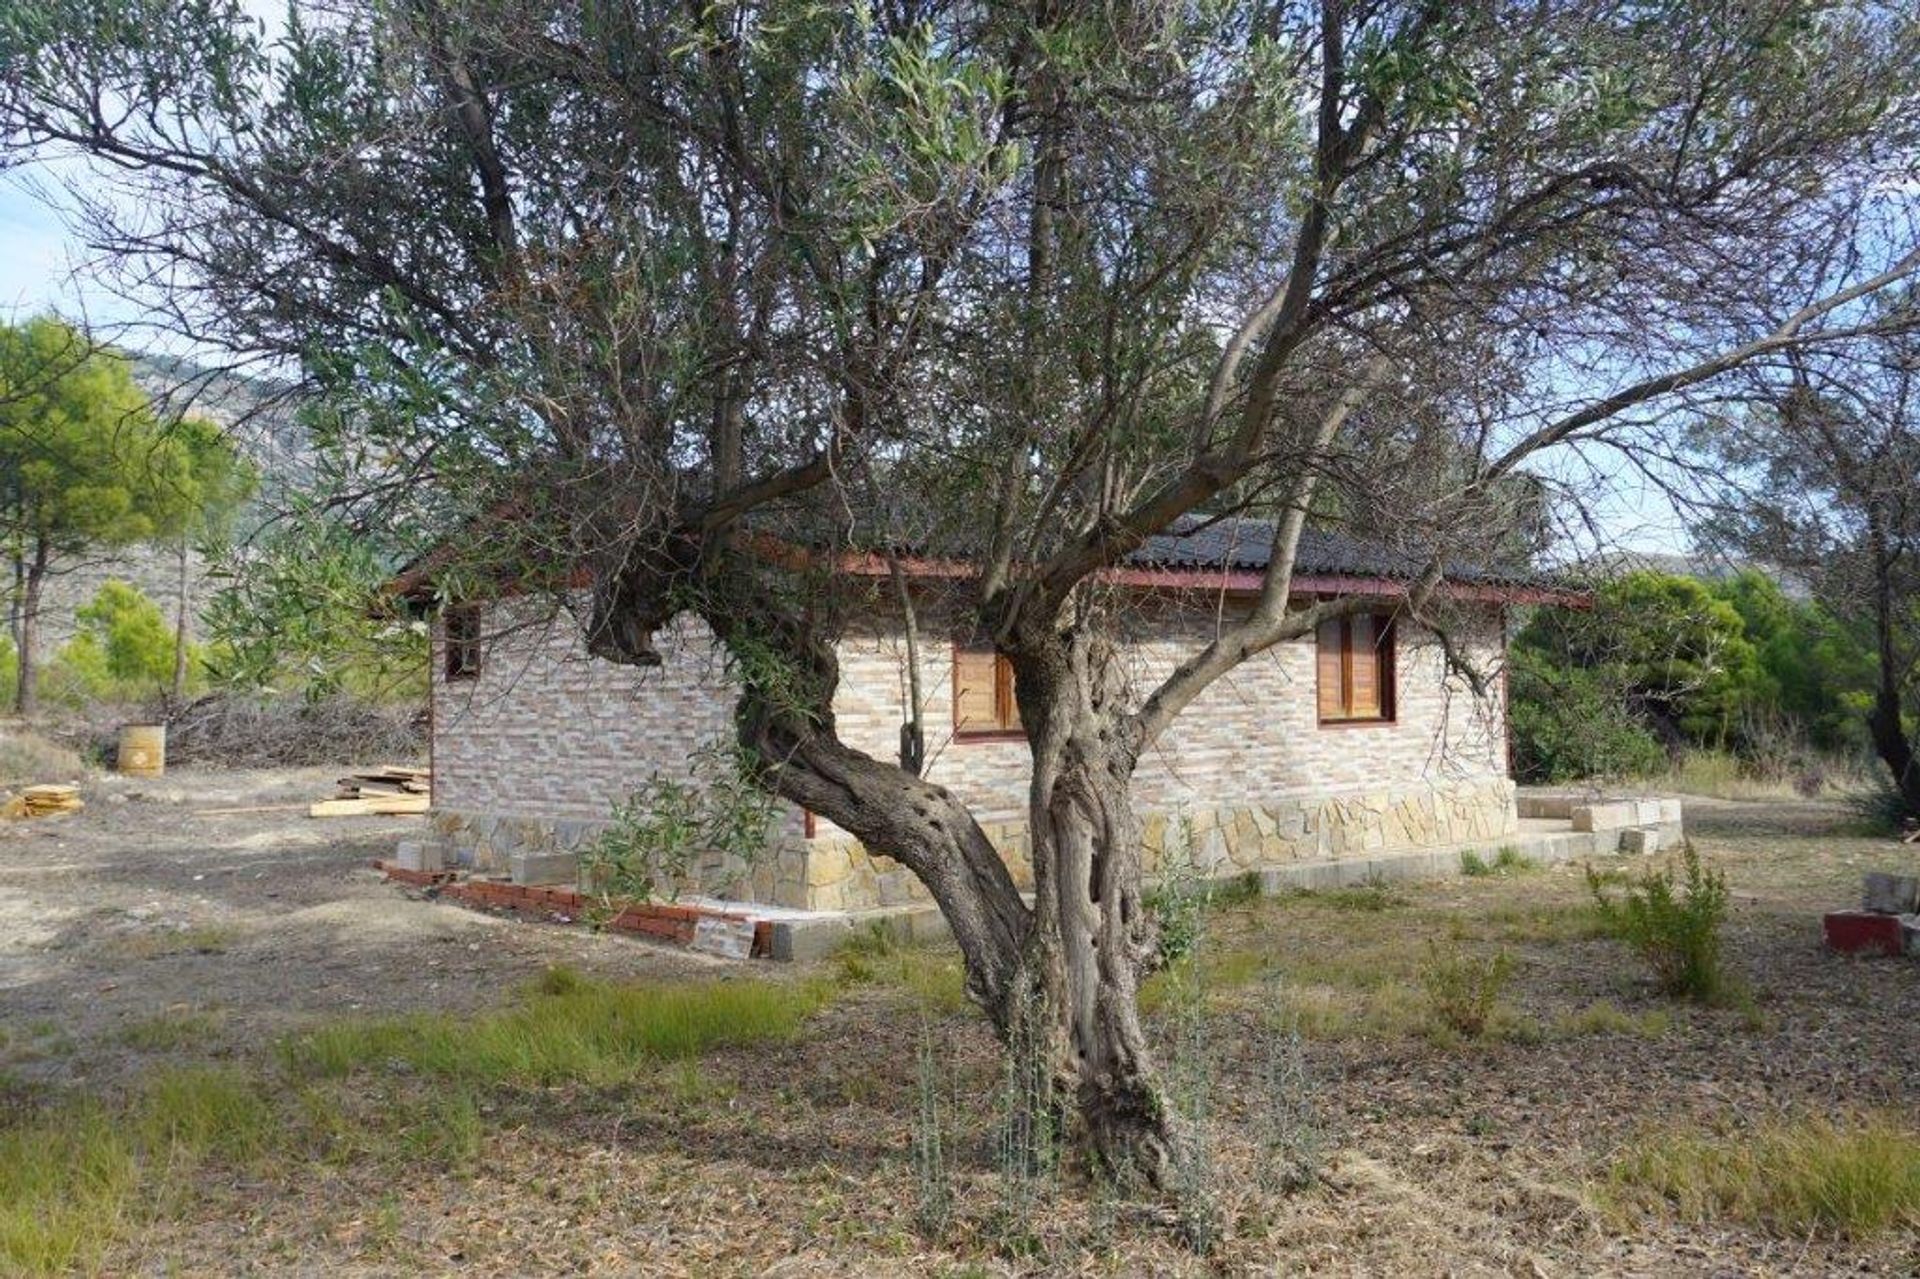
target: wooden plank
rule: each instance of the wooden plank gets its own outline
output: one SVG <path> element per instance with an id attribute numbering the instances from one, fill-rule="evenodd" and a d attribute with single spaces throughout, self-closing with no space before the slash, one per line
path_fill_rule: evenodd
<path id="1" fill-rule="evenodd" d="M 356 799 L 333 799 L 315 802 L 308 807 L 308 816 L 316 818 L 367 815 L 409 815 L 427 813 L 431 805 L 431 797 L 426 794 Z"/>

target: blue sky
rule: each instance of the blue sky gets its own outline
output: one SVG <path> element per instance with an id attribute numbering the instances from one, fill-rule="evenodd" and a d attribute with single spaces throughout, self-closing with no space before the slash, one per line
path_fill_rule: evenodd
<path id="1" fill-rule="evenodd" d="M 60 217 L 36 196 L 19 173 L 0 174 L 0 312 L 14 318 L 49 309 L 73 312 L 84 299 L 97 306 L 109 300 L 96 289 L 83 292 L 68 278 L 71 265 L 82 250 L 63 225 Z"/>

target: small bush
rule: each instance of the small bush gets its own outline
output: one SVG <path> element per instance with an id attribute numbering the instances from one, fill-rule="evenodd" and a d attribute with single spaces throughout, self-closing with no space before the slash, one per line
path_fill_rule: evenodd
<path id="1" fill-rule="evenodd" d="M 1511 955 L 1503 949 L 1489 958 L 1478 957 L 1457 947 L 1444 951 L 1437 943 L 1429 943 L 1430 963 L 1423 977 L 1429 1005 L 1437 1024 L 1466 1038 L 1477 1038 L 1485 1032 L 1514 968 Z"/>
<path id="2" fill-rule="evenodd" d="M 1847 804 L 1859 828 L 1870 834 L 1889 835 L 1900 833 L 1915 820 L 1920 820 L 1920 814 L 1910 810 L 1905 797 L 1885 771 L 1875 772 L 1870 781 L 1849 794 Z"/>
<path id="3" fill-rule="evenodd" d="M 940 1065 L 947 1055 L 937 1050 L 931 1027 L 923 1018 L 917 1043 L 915 1085 L 916 1106 L 913 1133 L 913 1155 L 916 1189 L 916 1218 L 921 1228 L 930 1238 L 941 1238 L 951 1221 L 954 1205 L 951 1151 L 952 1140 L 948 1120 L 950 1084 Z"/>
<path id="4" fill-rule="evenodd" d="M 1653 1198 L 1693 1222 L 1724 1218 L 1759 1226 L 1793 1238 L 1817 1233 L 1858 1239 L 1890 1229 L 1920 1227 L 1920 1132 L 1890 1118 L 1832 1120 L 1824 1117 L 1770 1123 L 1743 1135 L 1722 1135 L 1687 1129 L 1665 1131 L 1643 1139 L 1616 1162 L 1611 1171 L 1612 1186 L 1629 1199 Z"/>
<path id="5" fill-rule="evenodd" d="M 753 780 L 753 763 L 737 745 L 704 748 L 693 755 L 691 775 L 684 779 L 655 774 L 643 787 L 613 804 L 609 826 L 581 853 L 582 872 L 607 903 L 650 900 L 657 895 L 672 896 L 695 887 L 722 894 L 769 853 L 775 800 Z"/>
<path id="6" fill-rule="evenodd" d="M 1624 890 L 1617 899 L 1608 892 L 1610 878 L 1587 868 L 1588 883 L 1608 932 L 1634 949 L 1650 965 L 1664 993 L 1715 1003 L 1729 993 L 1721 962 L 1721 927 L 1728 909 L 1729 893 L 1724 875 L 1705 866 L 1690 841 L 1683 846 L 1684 883 L 1672 865 L 1637 876 L 1624 876 Z"/>

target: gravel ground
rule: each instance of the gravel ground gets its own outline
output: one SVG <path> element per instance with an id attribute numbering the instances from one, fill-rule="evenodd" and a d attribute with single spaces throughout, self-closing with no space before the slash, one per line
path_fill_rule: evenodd
<path id="1" fill-rule="evenodd" d="M 1920 966 L 1837 958 L 1819 946 L 1819 912 L 1856 902 L 1863 871 L 1920 868 L 1920 850 L 1852 833 L 1837 805 L 1688 802 L 1692 835 L 1734 888 L 1726 956 L 1754 997 L 1746 1007 L 1698 1008 L 1663 999 L 1617 944 L 1567 926 L 1588 895 L 1578 867 L 1404 887 L 1375 909 L 1324 895 L 1249 903 L 1212 916 L 1207 944 L 1217 955 L 1256 957 L 1271 975 L 1215 990 L 1206 1021 L 1214 1158 L 1205 1191 L 1226 1231 L 1205 1261 L 1177 1244 L 1163 1214 L 1089 1193 L 1082 1168 L 1011 1218 L 992 1145 L 999 1057 L 979 1018 L 885 981 L 843 988 L 797 1039 L 662 1066 L 630 1086 L 513 1088 L 483 1093 L 478 1156 L 456 1168 L 365 1159 L 202 1171 L 185 1206 L 142 1222 L 108 1253 L 108 1273 L 383 1275 L 1084 1274 L 1741 1275 L 1920 1274 L 1920 1233 L 1903 1229 L 1862 1240 L 1788 1237 L 1750 1224 L 1609 1207 L 1605 1179 L 1619 1152 L 1666 1125 L 1733 1133 L 1774 1117 L 1920 1110 Z M 365 868 L 421 819 L 308 820 L 300 811 L 210 816 L 207 807 L 300 802 L 329 793 L 335 769 L 89 783 L 85 813 L 0 827 L 0 1072 L 92 1095 L 165 1061 L 234 1056 L 275 1079 L 266 1041 L 303 1021 L 362 1011 L 494 1007 L 552 962 L 602 976 L 676 976 L 715 971 L 719 963 L 626 938 L 487 917 L 406 894 Z M 1320 1184 L 1291 1196 L 1265 1189 L 1263 1022 L 1276 1001 L 1316 994 L 1363 1007 L 1374 971 L 1416 993 L 1429 942 L 1511 950 L 1516 963 L 1506 1003 L 1536 1031 L 1447 1044 L 1405 1027 L 1309 1037 L 1303 1053 L 1324 1154 Z M 936 1239 L 915 1228 L 916 1055 L 925 1035 L 938 1045 L 951 1137 L 956 1217 Z M 406 1119 L 434 1095 L 433 1082 L 377 1069 L 341 1082 L 343 1101 Z M 149 1051 L 135 1031 L 146 1018 L 205 1012 L 210 1042 Z M 1563 1021 L 1600 1003 L 1662 1023 L 1654 1033 L 1565 1031 Z M 806 979 L 835 969 L 754 965 L 756 976 Z M 1164 1054 L 1181 1031 L 1165 1009 L 1151 1023 Z"/>
<path id="2" fill-rule="evenodd" d="M 423 817 L 310 819 L 304 804 L 331 795 L 341 767 L 178 774 L 151 781 L 109 776 L 85 782 L 82 813 L 0 823 L 0 1026 L 9 1031 L 0 1066 L 22 1081 L 92 1084 L 138 1066 L 141 1054 L 124 1043 L 130 1028 L 166 1014 L 202 1013 L 230 1049 L 259 1044 L 302 1020 L 339 1013 L 474 1007 L 499 1001 L 506 988 L 558 961 L 608 976 L 690 971 L 706 961 L 633 941 L 497 918 L 404 895 L 368 866 L 422 826 Z M 224 814 L 210 809 L 270 807 L 278 811 Z"/>

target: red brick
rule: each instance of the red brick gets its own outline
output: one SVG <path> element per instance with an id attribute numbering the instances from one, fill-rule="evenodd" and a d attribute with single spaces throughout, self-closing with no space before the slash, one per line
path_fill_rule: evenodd
<path id="1" fill-rule="evenodd" d="M 1897 956 L 1903 953 L 1901 920 L 1897 916 L 1857 911 L 1837 911 L 1826 914 L 1823 920 L 1824 943 L 1831 949 L 1843 953 Z"/>

